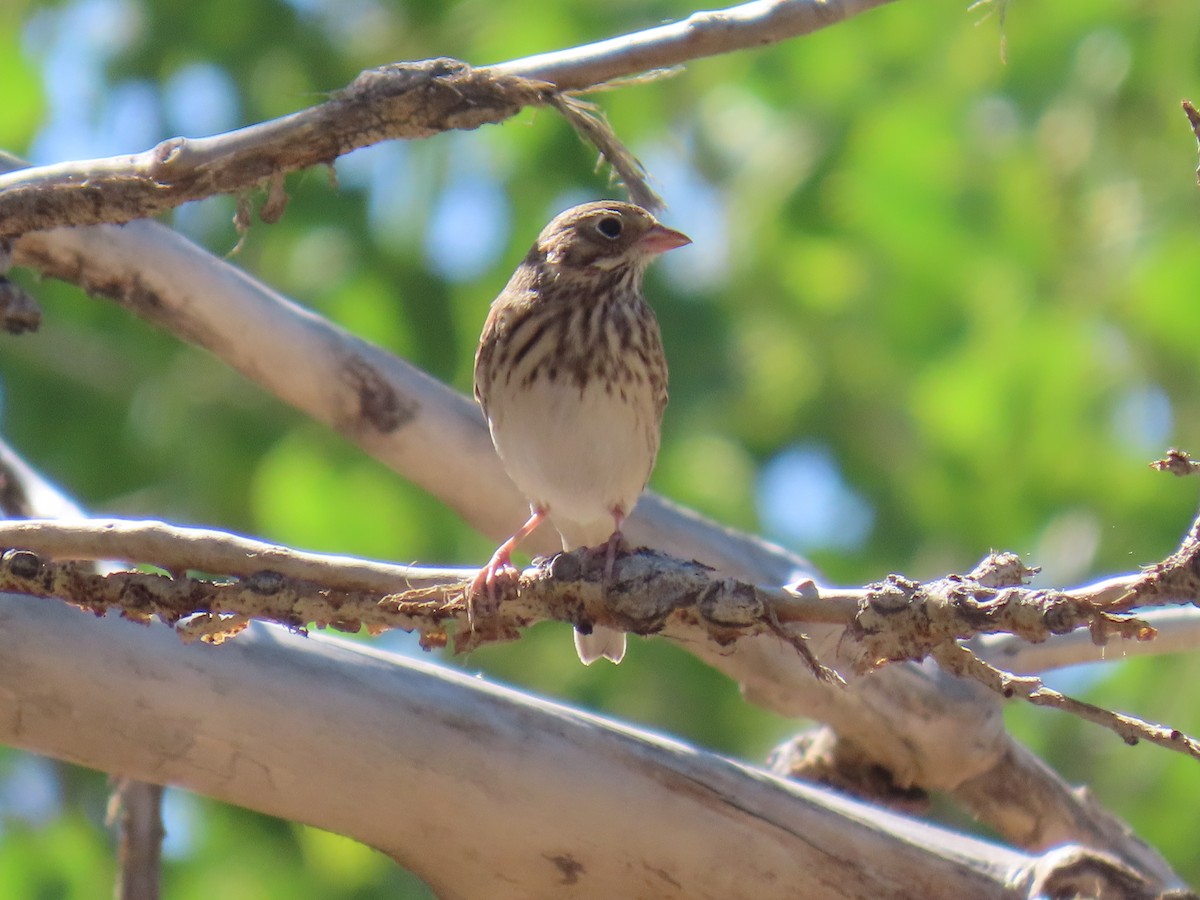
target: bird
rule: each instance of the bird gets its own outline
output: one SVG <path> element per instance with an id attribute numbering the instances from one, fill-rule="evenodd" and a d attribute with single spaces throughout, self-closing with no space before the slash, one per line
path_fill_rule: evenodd
<path id="1" fill-rule="evenodd" d="M 494 599 L 498 580 L 512 574 L 511 555 L 517 545 L 547 519 L 559 533 L 564 550 L 605 545 L 604 585 L 611 581 L 616 551 L 623 541 L 621 530 L 648 482 L 659 449 L 662 417 L 669 398 L 667 365 L 657 318 L 642 294 L 643 277 L 649 263 L 661 253 L 692 243 L 686 235 L 661 224 L 641 206 L 605 199 L 578 205 L 559 214 L 545 227 L 489 309 L 474 361 L 474 394 L 486 418 L 493 443 L 507 474 L 531 506 L 529 519 L 499 547 L 468 589 L 473 597 L 485 592 Z M 618 664 L 626 653 L 624 632 L 584 622 L 575 631 L 576 651 L 586 666 L 603 657 Z"/>

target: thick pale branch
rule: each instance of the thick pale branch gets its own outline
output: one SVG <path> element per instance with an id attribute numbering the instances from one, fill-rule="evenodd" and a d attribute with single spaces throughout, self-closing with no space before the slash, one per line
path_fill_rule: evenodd
<path id="1" fill-rule="evenodd" d="M 1002 631 L 1036 641 L 1083 627 L 1101 644 L 1111 635 L 1151 640 L 1154 630 L 1131 615 L 1113 615 L 1093 602 L 1062 591 L 1030 590 L 1012 585 L 1030 573 L 1013 554 L 990 554 L 973 572 L 919 585 L 896 576 L 862 591 L 822 590 L 810 582 L 786 590 L 762 587 L 719 576 L 709 567 L 646 549 L 620 555 L 611 577 L 605 580 L 603 555 L 586 550 L 557 554 L 507 584 L 499 605 L 485 610 L 464 591 L 471 570 L 428 570 L 304 554 L 231 536 L 146 522 L 0 523 L 0 547 L 10 547 L 0 567 L 0 589 L 66 599 L 99 615 L 115 607 L 127 617 L 145 621 L 153 615 L 172 625 L 199 614 L 178 626 L 184 635 L 218 643 L 240 632 L 250 619 L 264 619 L 303 631 L 311 624 L 351 631 L 396 628 L 420 632 L 424 647 L 444 647 L 449 641 L 446 625 L 457 624 L 456 648 L 461 651 L 492 641 L 516 639 L 520 628 L 549 618 L 587 630 L 597 624 L 646 635 L 662 633 L 683 642 L 710 641 L 721 647 L 769 633 L 792 645 L 820 681 L 842 681 L 814 657 L 798 624 L 848 624 L 847 639 L 861 646 L 857 669 L 867 671 L 889 661 L 935 658 L 947 671 L 978 681 L 999 694 L 1061 709 L 1113 730 L 1131 743 L 1140 738 L 1200 758 L 1196 742 L 1182 733 L 1083 703 L 1050 690 L 1035 678 L 1019 676 L 991 666 L 959 643 L 980 634 Z M 47 564 L 38 554 L 69 560 L 115 557 L 173 569 L 185 565 L 238 579 L 221 583 L 137 572 L 116 572 L 102 577 L 68 563 Z M 1176 587 L 1176 569 L 1194 569 L 1199 526 L 1192 527 L 1180 551 L 1120 591 L 1116 602 L 1127 609 L 1129 596 L 1150 597 L 1165 585 Z M 1079 591 L 1086 599 L 1114 594 L 1111 580 Z"/>
<path id="2" fill-rule="evenodd" d="M 501 468 L 478 410 L 469 400 L 398 359 L 354 337 L 292 303 L 155 222 L 135 222 L 123 227 L 103 226 L 28 234 L 13 243 L 14 260 L 118 301 L 142 317 L 210 351 L 266 389 L 333 428 L 458 511 L 468 523 L 497 539 L 511 533 L 527 514 L 526 505 Z M 689 650 L 739 683 L 748 699 L 785 715 L 811 717 L 827 723 L 892 773 L 898 784 L 951 791 L 972 783 L 980 817 L 1002 829 L 1020 817 L 1032 800 L 1009 789 L 1012 774 L 997 767 L 1014 742 L 1004 731 L 999 701 L 985 689 L 930 669 L 894 664 L 845 688 L 812 678 L 812 669 L 791 646 L 772 634 L 722 647 L 707 639 L 686 642 Z M 640 502 L 625 531 L 631 542 L 714 566 L 722 575 L 755 584 L 783 584 L 809 573 L 806 561 L 753 537 L 722 528 L 649 493 Z M 1044 810 L 1043 831 L 1060 843 L 1081 840 L 1169 876 L 1167 864 L 1130 837 L 1118 821 L 1076 798 L 1057 776 L 1044 769 L 1030 770 L 1020 783 L 1040 797 L 1056 797 L 1067 805 Z M 828 665 L 840 668 L 844 628 L 816 625 L 805 629 L 815 654 Z M 553 552 L 549 535 L 535 535 L 530 547 L 536 552 Z"/>
<path id="3" fill-rule="evenodd" d="M 177 785 L 218 799 L 347 835 L 381 850 L 426 879 L 441 898 L 587 897 L 788 898 L 807 896 L 864 900 L 894 895 L 898 884 L 929 898 L 1026 898 L 1039 857 L 958 835 L 806 786 L 787 782 L 696 749 L 484 682 L 472 676 L 319 636 L 306 639 L 261 625 L 222 647 L 184 646 L 166 629 L 80 615 L 64 606 L 4 595 L 0 597 L 0 741 L 126 777 Z"/>

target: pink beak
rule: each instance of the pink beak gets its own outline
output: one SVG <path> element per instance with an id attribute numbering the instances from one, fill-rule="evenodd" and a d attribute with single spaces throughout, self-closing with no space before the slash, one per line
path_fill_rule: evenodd
<path id="1" fill-rule="evenodd" d="M 656 224 L 647 231 L 637 242 L 637 246 L 644 251 L 651 254 L 658 254 L 693 243 L 690 238 L 678 231 Z"/>

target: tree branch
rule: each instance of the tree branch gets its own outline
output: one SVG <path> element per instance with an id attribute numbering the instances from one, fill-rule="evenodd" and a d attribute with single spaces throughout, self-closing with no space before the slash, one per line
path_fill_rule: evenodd
<path id="1" fill-rule="evenodd" d="M 1059 709 L 1114 731 L 1130 744 L 1144 740 L 1200 758 L 1200 746 L 1187 734 L 1060 695 L 1035 678 L 1018 676 L 986 663 L 959 642 L 985 633 L 1006 632 L 1034 642 L 1077 629 L 1087 629 L 1094 643 L 1104 644 L 1113 636 L 1149 642 L 1156 634 L 1143 620 L 1107 608 L 1129 609 L 1133 600 L 1162 604 L 1200 564 L 1199 518 L 1176 553 L 1138 576 L 1109 580 L 1071 592 L 1018 587 L 1029 572 L 1013 554 L 990 554 L 974 571 L 921 585 L 896 576 L 864 590 L 822 589 L 810 581 L 792 589 L 764 587 L 721 577 L 709 567 L 645 549 L 621 555 L 607 580 L 603 556 L 585 549 L 554 555 L 507 585 L 498 607 L 483 611 L 465 594 L 472 570 L 428 570 L 304 554 L 235 537 L 147 522 L 27 522 L 0 524 L 0 547 L 9 547 L 0 570 L 0 590 L 62 598 L 100 615 L 115 607 L 126 617 L 147 622 L 152 615 L 178 628 L 184 636 L 219 643 L 243 630 L 252 618 L 303 630 L 311 623 L 321 628 L 419 631 L 424 648 L 448 645 L 447 623 L 456 623 L 456 650 L 465 651 L 485 643 L 517 639 L 521 628 L 546 619 L 570 622 L 586 631 L 596 624 L 646 635 L 660 633 L 684 643 L 711 642 L 721 647 L 769 633 L 791 645 L 819 681 L 842 683 L 842 679 L 814 657 L 798 625 L 845 624 L 847 640 L 859 644 L 856 669 L 863 673 L 890 661 L 934 659 L 947 671 L 975 680 L 1001 695 Z M 69 561 L 107 557 L 174 568 L 191 553 L 189 566 L 240 580 L 219 583 L 138 572 L 117 572 L 102 576 L 80 571 Z M 48 566 L 37 553 L 68 561 Z"/>
<path id="2" fill-rule="evenodd" d="M 117 830 L 118 860 L 115 893 L 116 900 L 157 900 L 160 894 L 161 870 L 161 845 L 164 834 L 161 817 L 162 787 L 128 779 L 110 779 L 111 788 L 106 823 Z M 0 438 L 0 517 L 59 516 L 80 517 L 85 514 L 72 500 L 44 479 Z M 105 568 L 97 560 L 85 568 L 93 575 Z"/>
<path id="3" fill-rule="evenodd" d="M 1182 102 L 1182 107 L 1189 121 L 1189 123 L 1197 139 L 1198 147 L 1200 147 L 1200 111 L 1187 99 Z M 1198 166 L 1196 173 L 1197 183 L 1200 184 L 1200 166 Z"/>
<path id="4" fill-rule="evenodd" d="M 1045 673 L 1057 669 L 1091 662 L 1114 661 L 1140 656 L 1193 652 L 1200 648 L 1200 609 L 1192 608 L 1150 609 L 1138 617 L 1156 633 L 1152 641 L 1124 641 L 1117 645 L 1096 644 L 1089 632 L 1080 631 L 1054 636 L 1043 642 L 1034 644 L 1012 635 L 998 634 L 981 637 L 972 645 L 982 660 L 1015 674 Z"/>
<path id="5" fill-rule="evenodd" d="M 400 63 L 365 71 L 328 101 L 284 117 L 198 140 L 175 137 L 139 154 L 21 169 L 0 176 L 0 239 L 56 227 L 130 222 L 215 194 L 240 193 L 267 186 L 271 194 L 261 214 L 270 221 L 283 211 L 280 175 L 315 165 L 330 165 L 342 154 L 388 139 L 419 139 L 450 130 L 468 130 L 505 120 L 528 106 L 552 105 L 611 162 L 636 202 L 653 210 L 662 203 L 644 181 L 642 169 L 607 126 L 585 106 L 562 96 L 561 91 L 593 87 L 612 79 L 699 58 L 805 35 L 891 0 L 758 0 L 725 10 L 698 13 L 681 22 L 577 48 L 481 68 L 446 58 Z M 237 218 L 244 229 L 249 216 L 243 208 Z"/>
<path id="6" fill-rule="evenodd" d="M 527 514 L 526 505 L 501 468 L 476 405 L 406 363 L 366 343 L 286 299 L 156 222 L 135 222 L 123 227 L 103 226 L 32 233 L 13 243 L 14 262 L 77 284 L 210 351 L 249 378 L 318 421 L 325 423 L 456 510 L 468 523 L 496 540 L 512 532 Z M 977 814 L 1012 839 L 1008 825 L 1022 822 L 1033 805 L 1042 813 L 1037 833 L 1059 843 L 1077 841 L 1105 849 L 1169 879 L 1170 868 L 1109 814 L 1084 801 L 1045 766 L 1029 767 L 1018 781 L 1003 761 L 1020 758 L 1003 728 L 1000 703 L 994 694 L 936 670 L 895 664 L 842 688 L 817 680 L 795 650 L 772 634 L 723 647 L 707 640 L 686 644 L 690 651 L 740 684 L 747 699 L 787 716 L 810 717 L 826 723 L 904 785 L 954 792 L 969 785 Z M 805 560 L 754 537 L 728 530 L 647 492 L 624 529 L 630 541 L 711 566 L 723 575 L 755 584 L 784 584 L 812 574 Z M 834 668 L 854 662 L 840 659 L 844 628 L 816 625 L 807 629 L 815 655 Z M 548 553 L 558 549 L 546 534 L 534 534 L 530 551 Z"/>
<path id="7" fill-rule="evenodd" d="M 278 174 L 334 162 L 341 154 L 385 140 L 422 138 L 451 129 L 470 129 L 509 118 L 526 106 L 547 104 L 553 86 L 515 76 L 484 73 L 453 60 L 435 59 L 368 70 L 330 100 L 297 113 L 216 136 L 198 139 L 172 138 L 141 154 L 28 168 L 0 176 L 0 238 L 59 226 L 123 223 L 153 215 L 186 202 L 218 194 L 246 191 L 270 183 Z"/>
<path id="8" fill-rule="evenodd" d="M 312 582 L 328 590 L 391 593 L 399 590 L 454 583 L 475 570 L 404 566 L 340 555 L 310 553 L 216 530 L 174 526 L 162 522 L 87 518 L 78 513 L 74 518 L 37 521 L 0 521 L 0 545 L 29 550 L 52 559 L 83 560 L 119 559 L 132 563 L 150 564 L 181 577 L 190 569 L 239 578 L 252 578 L 269 571 L 299 582 Z"/>
<path id="9" fill-rule="evenodd" d="M 165 835 L 161 812 L 163 789 L 161 785 L 126 779 L 117 779 L 110 796 L 107 820 L 110 827 L 116 826 L 119 834 L 118 847 L 119 874 L 115 894 L 116 900 L 156 900 L 160 897 L 162 841 Z"/>
<path id="10" fill-rule="evenodd" d="M 551 82 L 561 90 L 579 90 L 638 73 L 678 65 L 699 58 L 763 46 L 806 35 L 894 0 L 756 0 L 720 10 L 696 12 L 686 19 L 580 47 L 554 51 L 489 66 L 488 70 Z"/>
<path id="11" fill-rule="evenodd" d="M 427 880 L 441 897 L 626 896 L 640 892 L 700 898 L 873 898 L 892 895 L 898 883 L 929 898 L 1032 898 L 1039 875 L 1070 873 L 1053 853 L 1037 857 L 962 836 L 803 785 L 783 781 L 718 756 L 433 666 L 323 636 L 305 638 L 261 625 L 219 648 L 181 645 L 165 628 L 78 615 L 61 604 L 40 604 L 8 595 L 0 597 L 0 741 L 128 777 L 175 784 L 225 801 L 335 831 L 380 849 Z M 1123 867 L 1101 854 L 1075 846 L 1073 856 L 1114 875 Z M 1146 897 L 1159 881 L 1133 875 Z"/>
<path id="12" fill-rule="evenodd" d="M 1035 705 L 1055 708 L 1111 730 L 1132 746 L 1143 740 L 1180 752 L 1200 761 L 1200 743 L 1177 729 L 1152 724 L 1140 719 L 1108 710 L 1064 695 L 1045 686 L 1039 678 L 1028 676 L 1015 676 L 987 664 L 965 647 L 945 644 L 936 648 L 932 654 L 940 666 L 946 670 L 978 681 L 1006 697 L 1019 697 Z"/>

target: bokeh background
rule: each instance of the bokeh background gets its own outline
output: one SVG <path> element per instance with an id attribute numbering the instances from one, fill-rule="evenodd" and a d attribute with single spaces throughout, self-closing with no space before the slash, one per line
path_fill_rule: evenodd
<path id="1" fill-rule="evenodd" d="M 613 126 L 648 166 L 670 207 L 665 219 L 696 239 L 653 269 L 647 288 L 662 320 L 673 391 L 653 488 L 717 519 L 809 554 L 833 583 L 861 584 L 897 570 L 919 578 L 967 568 L 991 548 L 1015 549 L 1057 586 L 1138 567 L 1170 552 L 1197 507 L 1196 485 L 1153 473 L 1145 465 L 1171 443 L 1200 452 L 1200 206 L 1196 146 L 1178 101 L 1200 97 L 1200 15 L 1191 4 L 1014 4 L 1006 20 L 962 2 L 900 2 L 799 41 L 694 63 L 677 76 L 600 95 Z M 493 548 L 436 501 L 224 368 L 220 363 L 75 288 L 17 275 L 43 302 L 47 320 L 37 335 L 0 338 L 0 430 L 27 458 L 93 511 L 223 527 L 311 549 L 406 561 L 475 564 Z M 206 136 L 317 103 L 368 66 L 446 54 L 482 64 L 582 43 L 684 16 L 694 8 L 681 0 L 543 3 L 538 0 L 82 0 L 15 2 L 0 8 L 0 146 L 39 163 L 140 151 L 171 135 Z M 290 206 L 279 225 L 255 224 L 235 262 L 283 292 L 467 392 L 475 343 L 488 304 L 546 219 L 572 202 L 613 194 L 591 153 L 559 118 L 544 109 L 480 131 L 361 150 L 337 163 L 338 186 L 318 169 L 289 177 Z M 541 626 L 517 644 L 444 661 L 754 761 L 800 727 L 742 702 L 735 685 L 664 642 L 635 640 L 625 665 L 580 668 L 564 626 Z M 337 837 L 169 790 L 164 895 L 185 898 L 426 897 L 428 890 L 377 853 Z M 103 826 L 104 776 L 0 749 L 0 896 L 30 898 L 108 898 L 113 876 L 112 838 Z M 1194 883 L 1200 882 L 1194 830 L 1200 766 L 1155 747 L 1126 748 L 1115 736 L 1049 711 L 1011 707 L 1009 724 L 1073 782 L 1085 782 Z M 1050 680 L 1095 702 L 1200 732 L 1200 655 L 1112 662 L 1059 673 Z M 233 200 L 220 197 L 177 210 L 168 221 L 218 255 L 234 247 Z M 401 652 L 420 652 L 402 635 L 379 641 Z"/>

